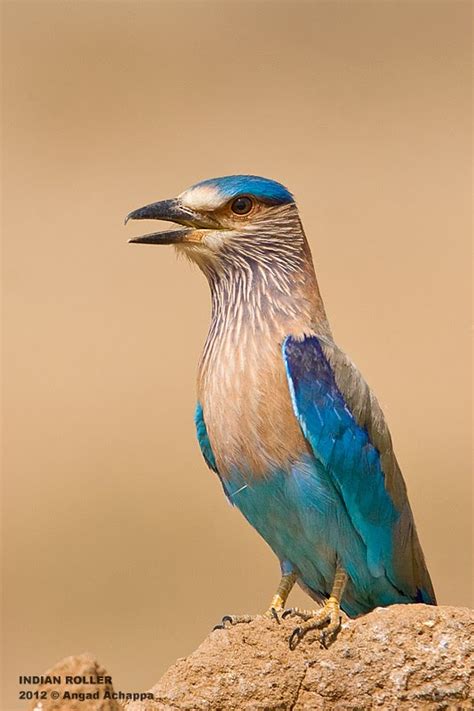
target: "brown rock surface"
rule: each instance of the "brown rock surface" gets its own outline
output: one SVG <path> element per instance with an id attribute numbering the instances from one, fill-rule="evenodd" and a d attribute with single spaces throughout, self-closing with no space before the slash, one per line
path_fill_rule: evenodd
<path id="1" fill-rule="evenodd" d="M 46 672 L 43 676 L 60 676 L 63 682 L 59 684 L 52 683 L 34 687 L 38 692 L 46 692 L 46 699 L 42 698 L 33 700 L 28 708 L 37 711 L 123 711 L 123 706 L 113 699 L 103 699 L 104 691 L 113 692 L 113 686 L 109 683 L 94 684 L 90 683 L 65 684 L 66 676 L 93 678 L 108 676 L 107 671 L 100 665 L 92 655 L 85 653 L 81 655 L 66 657 Z M 86 698 L 82 700 L 68 697 L 68 694 L 92 694 L 99 691 L 99 699 Z"/>
<path id="2" fill-rule="evenodd" d="M 466 608 L 397 605 L 386 608 L 379 608 L 357 620 L 345 620 L 337 641 L 327 650 L 306 637 L 292 653 L 288 646 L 288 637 L 295 625 L 294 621 L 286 620 L 280 625 L 261 616 L 250 624 L 212 632 L 189 658 L 178 660 L 152 689 L 156 701 L 128 703 L 127 711 L 244 711 L 296 711 L 388 709 L 398 710 L 435 709 L 474 709 L 474 612 Z"/>

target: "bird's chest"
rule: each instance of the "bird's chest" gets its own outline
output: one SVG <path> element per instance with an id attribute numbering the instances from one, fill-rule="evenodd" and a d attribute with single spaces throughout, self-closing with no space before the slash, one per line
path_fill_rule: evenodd
<path id="1" fill-rule="evenodd" d="M 293 411 L 281 349 L 279 343 L 247 342 L 243 339 L 236 345 L 224 342 L 217 346 L 202 370 L 199 382 L 199 397 L 210 443 L 221 478 L 229 479 L 238 471 L 246 477 L 263 477 L 276 470 L 289 470 L 291 463 L 308 449 Z"/>

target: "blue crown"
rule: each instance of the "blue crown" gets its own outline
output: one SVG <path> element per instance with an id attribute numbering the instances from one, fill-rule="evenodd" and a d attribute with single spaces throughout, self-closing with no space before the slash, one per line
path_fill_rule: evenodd
<path id="1" fill-rule="evenodd" d="M 239 195 L 246 194 L 255 196 L 258 199 L 269 204 L 285 204 L 294 202 L 294 197 L 283 185 L 273 180 L 251 175 L 233 175 L 205 180 L 192 186 L 193 188 L 203 186 L 211 186 L 217 188 L 226 199 L 230 199 Z"/>

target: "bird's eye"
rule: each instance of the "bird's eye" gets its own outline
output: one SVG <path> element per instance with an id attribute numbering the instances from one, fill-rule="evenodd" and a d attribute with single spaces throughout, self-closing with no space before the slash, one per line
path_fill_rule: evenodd
<path id="1" fill-rule="evenodd" d="M 249 213 L 253 207 L 253 203 L 252 199 L 246 196 L 240 196 L 233 200 L 231 205 L 231 209 L 235 214 L 240 215 L 244 215 Z"/>

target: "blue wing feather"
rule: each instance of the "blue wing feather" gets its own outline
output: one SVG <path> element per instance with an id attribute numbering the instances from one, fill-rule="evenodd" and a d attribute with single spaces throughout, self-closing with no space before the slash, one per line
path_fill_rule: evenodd
<path id="1" fill-rule="evenodd" d="M 381 455 L 369 433 L 376 425 L 371 421 L 368 427 L 357 418 L 337 384 L 335 372 L 318 337 L 312 336 L 301 341 L 288 337 L 283 344 L 283 355 L 295 414 L 317 460 L 330 476 L 354 527 L 363 540 L 367 549 L 367 565 L 371 575 L 378 577 L 385 575 L 395 588 L 414 601 L 422 589 L 427 601 L 434 602 L 434 595 L 418 542 L 401 474 L 396 470 L 396 497 L 392 495 L 387 483 Z M 379 423 L 391 447 L 391 441 L 380 411 L 375 410 Z M 399 546 L 400 531 L 410 539 L 405 551 Z M 367 401 L 371 403 L 369 389 L 360 378 Z"/>
<path id="2" fill-rule="evenodd" d="M 233 502 L 219 473 L 208 435 L 201 404 L 198 401 L 196 408 L 194 417 L 198 441 L 205 461 L 209 468 L 219 476 L 224 492 L 230 503 L 233 505 Z"/>
<path id="3" fill-rule="evenodd" d="M 204 418 L 201 404 L 198 402 L 196 406 L 195 415 L 194 417 L 198 441 L 204 458 L 208 466 L 216 473 L 218 473 L 216 462 L 210 443 Z"/>

